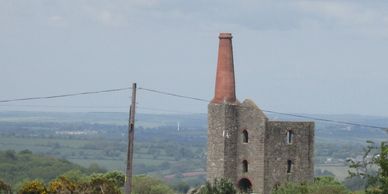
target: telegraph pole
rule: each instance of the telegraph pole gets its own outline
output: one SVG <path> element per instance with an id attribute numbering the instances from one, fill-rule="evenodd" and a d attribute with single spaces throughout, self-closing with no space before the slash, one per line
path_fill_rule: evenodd
<path id="1" fill-rule="evenodd" d="M 136 98 L 136 87 L 137 89 L 136 83 L 132 83 L 132 96 L 130 109 L 129 114 L 128 136 L 128 142 L 127 161 L 126 175 L 125 190 L 125 194 L 131 194 L 132 188 L 132 175 L 133 169 L 132 171 L 133 157 L 134 137 L 135 116 Z"/>

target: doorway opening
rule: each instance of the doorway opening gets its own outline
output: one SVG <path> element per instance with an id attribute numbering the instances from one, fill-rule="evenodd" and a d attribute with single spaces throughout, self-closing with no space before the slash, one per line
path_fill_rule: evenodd
<path id="1" fill-rule="evenodd" d="M 240 192 L 247 193 L 253 192 L 252 191 L 252 184 L 250 180 L 246 178 L 243 178 L 239 180 L 238 185 L 238 186 L 240 190 Z"/>

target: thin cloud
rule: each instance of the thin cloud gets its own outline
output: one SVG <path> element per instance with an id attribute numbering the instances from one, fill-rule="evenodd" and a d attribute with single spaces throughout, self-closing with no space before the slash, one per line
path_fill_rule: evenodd
<path id="1" fill-rule="evenodd" d="M 332 26 L 359 27 L 383 25 L 388 25 L 386 19 L 388 16 L 387 10 L 382 9 L 384 2 L 383 3 L 367 5 L 368 4 L 358 1 L 300 1 L 298 4 L 303 12 L 313 15 L 311 16 L 318 20 L 323 24 L 321 25 Z"/>

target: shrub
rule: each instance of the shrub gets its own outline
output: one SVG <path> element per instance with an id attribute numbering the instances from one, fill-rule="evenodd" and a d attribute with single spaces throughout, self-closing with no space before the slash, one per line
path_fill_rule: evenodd
<path id="1" fill-rule="evenodd" d="M 349 193 L 349 192 L 344 185 L 337 181 L 332 177 L 316 177 L 312 183 L 287 183 L 283 185 L 282 185 L 273 191 L 272 194 L 327 194 L 331 193 L 340 194 L 345 194 Z"/>
<path id="2" fill-rule="evenodd" d="M 220 179 L 215 179 L 213 183 L 207 182 L 205 186 L 200 190 L 199 194 L 236 194 L 237 192 L 235 188 L 234 187 L 233 183 L 232 183 L 227 179 L 222 178 Z"/>
<path id="3" fill-rule="evenodd" d="M 10 185 L 7 184 L 0 179 L 0 193 L 6 193 L 4 194 L 12 193 L 12 191 Z"/>
<path id="4" fill-rule="evenodd" d="M 132 193 L 135 194 L 174 194 L 175 192 L 167 185 L 161 181 L 157 179 L 147 176 L 136 176 L 133 178 L 132 185 Z"/>
<path id="5" fill-rule="evenodd" d="M 27 181 L 23 183 L 22 183 L 21 187 L 18 192 L 18 194 L 47 194 L 48 192 L 43 182 L 39 180 L 33 180 L 31 181 Z"/>

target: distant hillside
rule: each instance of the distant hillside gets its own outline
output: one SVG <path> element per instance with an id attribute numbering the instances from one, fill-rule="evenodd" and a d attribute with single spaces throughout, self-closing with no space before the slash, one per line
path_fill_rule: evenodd
<path id="1" fill-rule="evenodd" d="M 72 163 L 66 160 L 57 159 L 52 157 L 34 154 L 28 150 L 21 151 L 17 153 L 11 149 L 6 151 L 0 151 L 0 178 L 9 184 L 14 185 L 24 180 L 33 179 L 40 179 L 47 182 L 57 177 L 62 174 L 71 170 L 79 170 L 85 174 L 89 174 L 93 172 L 103 172 L 98 166 L 94 165 L 88 169 Z"/>

